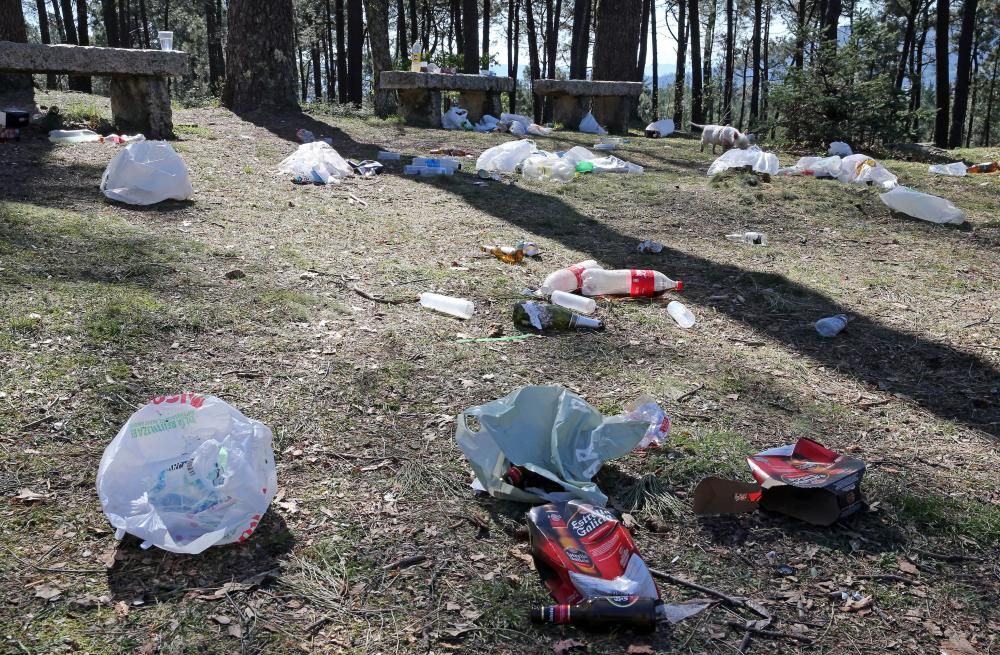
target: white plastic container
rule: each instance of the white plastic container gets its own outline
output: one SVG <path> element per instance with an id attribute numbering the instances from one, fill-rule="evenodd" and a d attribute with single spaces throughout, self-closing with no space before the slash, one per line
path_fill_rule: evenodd
<path id="1" fill-rule="evenodd" d="M 609 270 L 599 269 L 588 269 L 583 273 L 581 291 L 585 296 L 606 295 L 628 295 L 636 297 L 652 296 L 657 293 L 668 290 L 675 290 L 679 291 L 683 289 L 683 281 L 674 281 L 658 271 L 630 269 Z"/>
<path id="2" fill-rule="evenodd" d="M 681 328 L 688 329 L 694 326 L 696 322 L 694 315 L 681 303 L 677 301 L 671 301 L 667 306 L 667 310 L 669 314 L 677 323 Z"/>
<path id="3" fill-rule="evenodd" d="M 558 270 L 551 273 L 546 277 L 541 286 L 542 293 L 550 293 L 554 291 L 573 292 L 580 290 L 582 286 L 582 276 L 585 270 L 592 269 L 597 269 L 602 268 L 595 260 L 586 260 L 570 267 Z"/>
<path id="4" fill-rule="evenodd" d="M 168 51 L 172 50 L 173 32 L 171 31 L 158 31 L 158 39 L 160 43 L 161 50 Z"/>
<path id="5" fill-rule="evenodd" d="M 847 316 L 843 314 L 839 314 L 834 316 L 821 319 L 815 323 L 815 329 L 822 337 L 831 338 L 840 333 L 846 326 L 849 320 Z"/>
<path id="6" fill-rule="evenodd" d="M 420 304 L 424 307 L 457 317 L 463 319 L 468 319 L 474 314 L 474 303 L 468 300 L 434 293 L 425 292 L 420 294 Z"/>
<path id="7" fill-rule="evenodd" d="M 383 151 L 379 151 L 377 157 L 378 160 L 400 160 L 401 156 L 399 152 Z"/>
<path id="8" fill-rule="evenodd" d="M 51 143 L 66 144 L 96 142 L 101 141 L 101 136 L 90 130 L 83 129 L 79 130 L 52 130 L 49 134 L 49 139 Z"/>
<path id="9" fill-rule="evenodd" d="M 434 176 L 441 175 L 453 175 L 454 171 L 453 169 L 442 167 L 432 167 L 413 165 L 406 165 L 404 168 L 404 174 L 409 175 Z"/>
<path id="10" fill-rule="evenodd" d="M 740 233 L 727 234 L 726 238 L 731 241 L 751 245 L 762 245 L 766 246 L 768 243 L 767 237 L 765 233 L 751 231 Z"/>
<path id="11" fill-rule="evenodd" d="M 591 298 L 589 298 L 566 292 L 557 290 L 552 292 L 550 298 L 552 303 L 582 314 L 592 314 L 596 309 L 596 301 Z"/>
<path id="12" fill-rule="evenodd" d="M 965 220 L 964 212 L 947 200 L 936 196 L 915 191 L 906 187 L 899 186 L 885 194 L 880 194 L 880 199 L 891 209 L 925 221 L 937 223 L 962 224 Z"/>

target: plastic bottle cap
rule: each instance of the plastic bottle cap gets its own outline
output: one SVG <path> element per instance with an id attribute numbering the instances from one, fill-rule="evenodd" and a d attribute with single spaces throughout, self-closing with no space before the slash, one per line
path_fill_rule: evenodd
<path id="1" fill-rule="evenodd" d="M 682 291 L 684 286 L 682 280 L 677 280 L 675 290 L 678 291 Z"/>

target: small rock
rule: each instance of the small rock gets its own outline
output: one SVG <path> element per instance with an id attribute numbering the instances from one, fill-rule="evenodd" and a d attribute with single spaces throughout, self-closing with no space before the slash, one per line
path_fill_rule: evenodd
<path id="1" fill-rule="evenodd" d="M 225 273 L 225 278 L 232 280 L 245 278 L 246 276 L 245 272 L 240 269 L 234 269 Z"/>
<path id="2" fill-rule="evenodd" d="M 782 576 L 789 576 L 794 575 L 795 569 L 787 564 L 781 564 L 777 566 L 777 572 Z"/>

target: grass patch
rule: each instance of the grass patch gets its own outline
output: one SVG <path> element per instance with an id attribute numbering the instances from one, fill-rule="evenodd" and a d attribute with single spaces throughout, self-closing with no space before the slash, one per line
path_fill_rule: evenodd
<path id="1" fill-rule="evenodd" d="M 211 140 L 216 140 L 217 138 L 214 132 L 206 128 L 195 125 L 176 125 L 174 128 L 175 133 L 181 137 L 193 137 Z"/>
<path id="2" fill-rule="evenodd" d="M 913 525 L 925 534 L 944 536 L 954 536 L 963 535 L 986 545 L 994 545 L 1000 542 L 1000 507 L 970 499 L 957 499 L 939 496 L 913 493 L 903 491 L 890 498 L 890 502 L 897 510 L 898 516 L 904 521 Z"/>
<path id="3" fill-rule="evenodd" d="M 674 450 L 681 455 L 673 461 L 667 472 L 670 483 L 674 488 L 692 485 L 708 475 L 715 475 L 727 478 L 744 478 L 747 472 L 745 457 L 755 452 L 750 444 L 741 436 L 733 432 L 707 430 L 703 432 L 681 432 L 671 437 Z"/>
<path id="4" fill-rule="evenodd" d="M 123 340 L 148 335 L 156 330 L 158 323 L 157 317 L 162 316 L 163 306 L 150 295 L 137 289 L 115 288 L 110 290 L 106 297 L 92 305 L 83 321 L 84 329 L 90 337 L 96 340 Z"/>
<path id="5" fill-rule="evenodd" d="M 79 126 L 99 132 L 110 131 L 111 127 L 110 121 L 96 104 L 83 102 L 72 102 L 60 110 L 63 127 Z"/>

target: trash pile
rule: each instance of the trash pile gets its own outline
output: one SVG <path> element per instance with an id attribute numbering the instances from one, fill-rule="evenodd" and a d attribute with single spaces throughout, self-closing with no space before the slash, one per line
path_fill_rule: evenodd
<path id="1" fill-rule="evenodd" d="M 742 168 L 749 167 L 755 172 L 772 175 L 778 174 L 779 164 L 777 156 L 772 153 L 763 151 L 757 146 L 752 146 L 746 150 L 734 148 L 727 151 L 714 161 L 708 170 L 707 175 L 712 177 L 732 168 Z"/>
<path id="2" fill-rule="evenodd" d="M 146 140 L 143 134 L 139 134 L 130 136 L 124 135 L 111 134 L 103 136 L 89 129 L 80 129 L 76 130 L 53 130 L 49 132 L 49 142 L 56 144 L 101 143 L 120 145 L 137 142 Z"/>
<path id="3" fill-rule="evenodd" d="M 312 140 L 299 146 L 295 152 L 280 163 L 276 172 L 283 174 L 289 174 L 300 183 L 329 184 L 339 183 L 343 178 L 353 176 L 354 170 L 350 164 L 329 144 L 324 141 L 318 141 Z"/>
<path id="4" fill-rule="evenodd" d="M 594 173 L 615 173 L 636 175 L 644 172 L 644 168 L 613 156 L 601 157 L 580 146 L 576 146 L 567 151 L 551 153 L 538 149 L 533 141 L 526 139 L 501 144 L 488 149 L 477 158 L 476 167 L 482 177 L 497 173 L 511 174 L 520 171 L 525 178 L 534 181 L 552 181 L 567 182 L 573 180 L 577 174 Z"/>
<path id="5" fill-rule="evenodd" d="M 898 178 L 886 169 L 874 159 L 863 154 L 852 154 L 845 157 L 833 155 L 824 158 L 816 157 L 802 157 L 794 166 L 779 169 L 776 175 L 798 175 L 811 176 L 818 179 L 834 179 L 845 184 L 853 183 L 858 184 L 876 185 L 888 191 L 897 186 Z"/>

